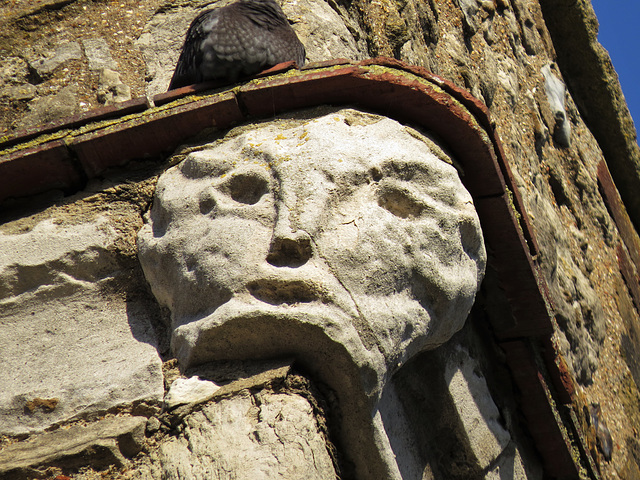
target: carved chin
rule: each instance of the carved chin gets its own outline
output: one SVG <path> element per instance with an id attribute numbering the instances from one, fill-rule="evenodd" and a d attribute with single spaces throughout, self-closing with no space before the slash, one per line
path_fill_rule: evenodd
<path id="1" fill-rule="evenodd" d="M 363 380 L 358 388 L 366 397 L 377 396 L 382 384 L 386 370 L 384 357 L 377 346 L 362 338 L 355 326 L 353 317 L 347 314 L 339 307 L 316 302 L 274 305 L 255 300 L 240 299 L 236 297 L 206 317 L 184 323 L 173 331 L 171 346 L 181 364 L 188 367 L 215 360 L 275 358 L 280 357 L 293 357 L 308 369 L 319 374 L 330 384 L 336 381 L 325 377 L 339 371 L 350 372 Z"/>
<path id="2" fill-rule="evenodd" d="M 382 378 L 393 372 L 417 351 L 441 344 L 462 326 L 462 321 L 443 330 L 432 328 L 432 314 L 416 299 L 404 293 L 384 297 L 360 295 L 353 297 L 345 291 L 343 295 L 333 295 L 324 290 L 298 283 L 289 285 L 266 282 L 252 290 L 235 296 L 211 313 L 196 317 L 181 317 L 175 314 L 172 348 L 180 362 L 187 367 L 214 360 L 281 357 L 310 358 L 310 345 L 324 345 L 323 349 L 343 351 L 346 359 L 358 369 L 371 368 L 379 371 Z M 322 362 L 329 364 L 333 362 L 332 356 L 326 356 Z"/>

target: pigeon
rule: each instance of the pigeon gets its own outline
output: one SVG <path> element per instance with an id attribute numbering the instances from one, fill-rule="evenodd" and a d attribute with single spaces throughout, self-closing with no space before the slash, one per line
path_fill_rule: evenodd
<path id="1" fill-rule="evenodd" d="M 213 80 L 227 84 L 234 83 L 240 78 L 254 75 L 281 62 L 294 61 L 300 67 L 304 65 L 306 53 L 304 47 L 291 27 L 280 6 L 273 0 L 239 0 L 231 4 L 200 13 L 191 24 L 187 32 L 185 42 L 169 87 L 170 90 L 200 82 Z"/>

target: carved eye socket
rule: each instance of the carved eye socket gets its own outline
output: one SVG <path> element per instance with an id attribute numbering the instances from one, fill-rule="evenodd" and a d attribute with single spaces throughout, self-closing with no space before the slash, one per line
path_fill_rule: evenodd
<path id="1" fill-rule="evenodd" d="M 269 187 L 267 180 L 258 175 L 252 174 L 237 174 L 232 177 L 227 184 L 226 187 L 227 192 L 234 201 L 245 204 L 252 205 L 258 202 L 264 194 L 268 193 Z"/>
<path id="2" fill-rule="evenodd" d="M 409 194 L 409 193 L 397 188 L 385 188 L 380 194 L 378 198 L 378 205 L 387 210 L 394 215 L 401 218 L 417 217 L 421 214 L 425 207 Z"/>

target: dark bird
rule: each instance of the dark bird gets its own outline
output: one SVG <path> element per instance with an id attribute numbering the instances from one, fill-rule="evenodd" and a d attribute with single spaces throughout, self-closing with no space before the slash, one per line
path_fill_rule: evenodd
<path id="1" fill-rule="evenodd" d="M 226 6 L 203 12 L 197 16 L 188 29 L 184 45 L 169 87 L 169 90 L 204 81 L 217 80 L 226 83 L 233 83 L 241 77 L 254 75 L 279 63 L 294 60 L 299 67 L 305 64 L 305 49 L 288 22 L 280 6 L 273 0 L 239 0 Z"/>

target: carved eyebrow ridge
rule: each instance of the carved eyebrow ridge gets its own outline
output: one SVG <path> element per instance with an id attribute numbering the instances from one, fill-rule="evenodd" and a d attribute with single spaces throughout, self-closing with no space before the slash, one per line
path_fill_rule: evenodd
<path id="1" fill-rule="evenodd" d="M 186 157 L 182 163 L 178 167 L 183 176 L 189 179 L 197 179 L 207 177 L 217 176 L 218 177 L 230 171 L 233 167 L 233 162 L 223 158 L 211 158 L 210 156 L 202 158 L 204 156 L 199 152 L 193 152 Z"/>
<path id="2" fill-rule="evenodd" d="M 379 170 L 383 177 L 393 176 L 401 180 L 407 181 L 411 181 L 418 175 L 425 174 L 431 177 L 444 178 L 440 171 L 429 166 L 423 162 L 414 159 L 408 160 L 392 158 L 381 163 Z"/>

